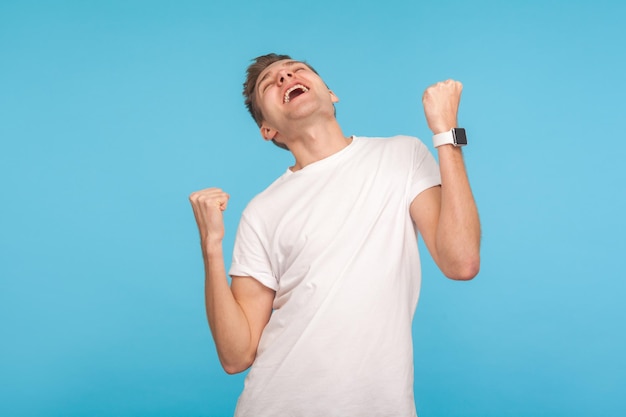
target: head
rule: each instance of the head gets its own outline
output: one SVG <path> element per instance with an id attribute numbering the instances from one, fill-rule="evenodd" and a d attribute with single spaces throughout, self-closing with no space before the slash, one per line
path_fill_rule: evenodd
<path id="1" fill-rule="evenodd" d="M 266 55 L 260 56 L 254 59 L 252 64 L 247 68 L 246 77 L 243 87 L 243 93 L 245 100 L 245 105 L 253 118 L 260 128 L 263 123 L 264 117 L 260 108 L 256 102 L 256 93 L 255 88 L 259 75 L 268 67 L 276 62 L 284 60 L 291 60 L 292 58 L 288 55 L 283 55 L 271 53 Z M 283 149 L 288 150 L 288 147 L 282 143 L 272 139 L 272 142 Z M 316 70 L 307 63 L 303 61 L 304 64 L 316 74 L 318 74 Z"/>

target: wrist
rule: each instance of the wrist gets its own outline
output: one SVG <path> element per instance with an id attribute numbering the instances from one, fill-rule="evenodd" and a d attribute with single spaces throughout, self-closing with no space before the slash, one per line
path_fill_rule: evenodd
<path id="1" fill-rule="evenodd" d="M 443 124 L 445 125 L 442 125 L 430 128 L 434 136 L 435 135 L 440 134 L 446 132 L 447 132 L 456 127 L 457 127 L 456 124 L 452 126 L 448 124 Z"/>
<path id="2" fill-rule="evenodd" d="M 222 243 L 222 239 L 203 239 L 202 244 L 202 249 L 204 254 L 206 258 L 221 257 L 223 253 Z"/>
<path id="3" fill-rule="evenodd" d="M 436 148 L 440 147 L 444 145 L 452 145 L 455 147 L 459 147 L 467 145 L 467 139 L 465 129 L 461 128 L 452 128 L 452 129 L 433 135 L 433 144 Z"/>

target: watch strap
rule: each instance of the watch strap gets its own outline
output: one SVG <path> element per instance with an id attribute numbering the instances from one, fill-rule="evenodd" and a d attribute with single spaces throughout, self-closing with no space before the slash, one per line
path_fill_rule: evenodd
<path id="1" fill-rule="evenodd" d="M 449 144 L 453 144 L 454 146 L 454 139 L 451 129 L 450 131 L 446 131 L 435 135 L 433 137 L 433 145 L 435 148 L 444 145 Z"/>
<path id="2" fill-rule="evenodd" d="M 451 144 L 456 147 L 463 146 L 467 144 L 467 140 L 465 134 L 465 130 L 461 128 L 453 128 L 451 130 L 437 134 L 433 136 L 433 143 L 434 147 L 437 147 L 448 144 Z"/>

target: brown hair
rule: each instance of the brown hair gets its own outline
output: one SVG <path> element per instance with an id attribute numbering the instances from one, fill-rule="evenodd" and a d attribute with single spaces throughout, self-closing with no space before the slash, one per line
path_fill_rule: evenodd
<path id="1" fill-rule="evenodd" d="M 263 121 L 263 115 L 256 103 L 255 89 L 257 80 L 262 71 L 274 63 L 283 60 L 288 60 L 293 59 L 288 55 L 283 55 L 272 53 L 260 56 L 254 59 L 252 64 L 249 65 L 246 72 L 246 78 L 243 84 L 243 95 L 245 99 L 245 105 L 258 126 L 260 127 Z M 274 144 L 284 149 L 288 150 L 287 146 L 279 142 L 272 140 Z M 314 72 L 317 73 L 310 65 L 305 62 L 302 62 L 306 65 Z"/>

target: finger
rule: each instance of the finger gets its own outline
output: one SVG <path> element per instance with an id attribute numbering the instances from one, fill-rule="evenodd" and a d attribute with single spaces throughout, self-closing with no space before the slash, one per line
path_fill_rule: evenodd
<path id="1" fill-rule="evenodd" d="M 209 199 L 213 202 L 210 204 L 214 204 L 223 211 L 226 210 L 227 206 L 230 196 L 226 193 L 222 191 L 218 192 L 214 192 Z"/>
<path id="2" fill-rule="evenodd" d="M 225 211 L 227 208 L 229 197 L 229 196 L 227 193 L 224 197 L 224 199 L 219 201 L 219 206 L 222 211 Z"/>
<path id="3" fill-rule="evenodd" d="M 198 191 L 196 191 L 190 194 L 189 199 L 193 201 L 204 200 L 213 200 L 217 199 L 226 200 L 230 197 L 228 194 L 221 190 L 216 188 L 208 188 Z"/>

